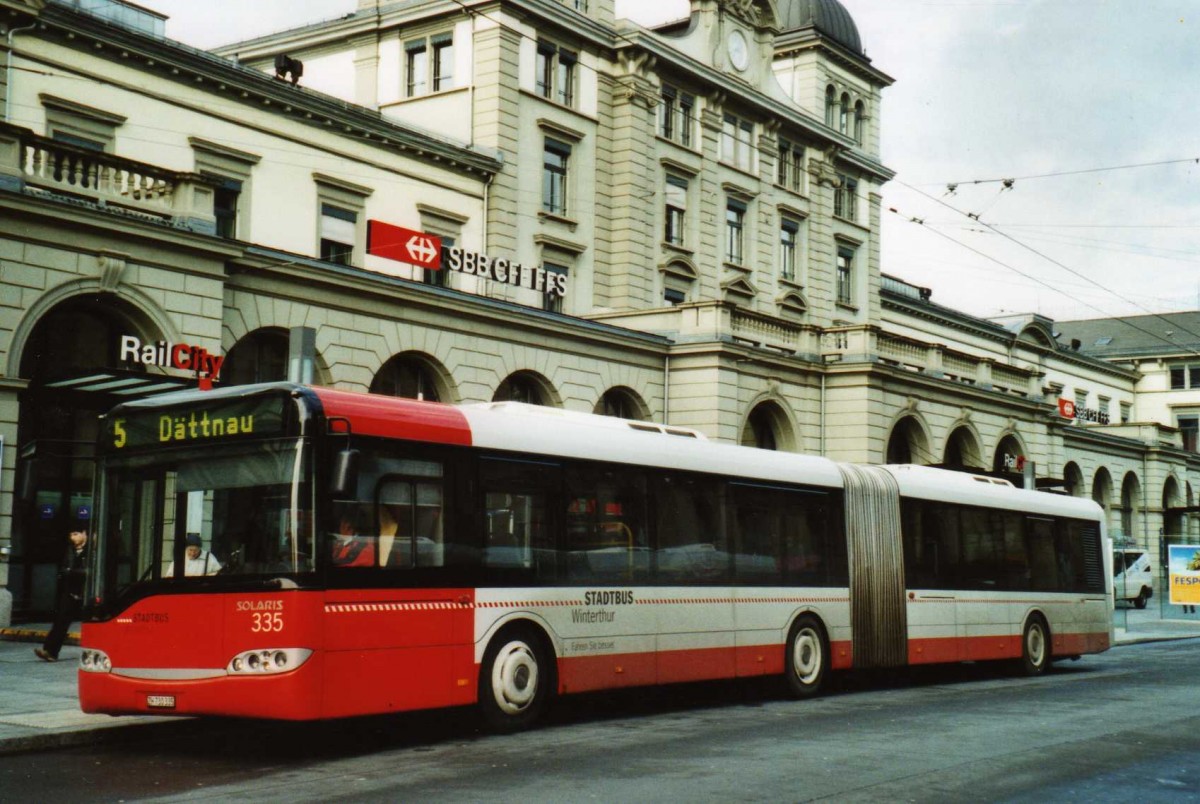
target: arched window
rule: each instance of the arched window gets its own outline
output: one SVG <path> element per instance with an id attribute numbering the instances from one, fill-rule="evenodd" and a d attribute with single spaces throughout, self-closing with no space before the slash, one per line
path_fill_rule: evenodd
<path id="1" fill-rule="evenodd" d="M 860 145 L 864 144 L 865 132 L 865 108 L 864 103 L 860 100 L 855 104 L 854 115 L 854 125 L 853 136 L 856 142 Z"/>
<path id="2" fill-rule="evenodd" d="M 850 103 L 850 97 L 847 93 L 843 93 L 841 97 L 839 115 L 839 130 L 844 134 L 850 134 L 850 114 L 851 110 Z"/>
<path id="3" fill-rule="evenodd" d="M 981 457 L 978 443 L 972 431 L 967 426 L 960 426 L 954 430 L 948 440 L 942 463 L 948 468 L 963 470 L 974 470 L 983 468 L 984 463 Z"/>
<path id="4" fill-rule="evenodd" d="M 1125 475 L 1122 483 L 1121 498 L 1121 533 L 1130 545 L 1138 542 L 1135 530 L 1138 526 L 1139 514 L 1141 506 L 1141 498 L 1140 483 L 1137 477 L 1132 471 Z"/>
<path id="5" fill-rule="evenodd" d="M 289 337 L 285 330 L 271 328 L 263 328 L 243 336 L 229 351 L 221 371 L 222 385 L 239 385 L 286 380 L 289 349 Z"/>
<path id="6" fill-rule="evenodd" d="M 415 355 L 403 354 L 393 357 L 382 367 L 373 379 L 369 389 L 371 393 L 437 402 L 441 400 L 436 375 L 425 361 Z"/>
<path id="7" fill-rule="evenodd" d="M 499 386 L 493 396 L 493 402 L 509 401 L 537 405 L 553 406 L 553 401 L 542 380 L 530 371 L 520 371 L 509 376 Z"/>
<path id="8" fill-rule="evenodd" d="M 767 400 L 759 403 L 751 410 L 743 426 L 739 441 L 742 446 L 781 451 L 793 451 L 796 447 L 796 436 L 792 423 L 784 409 L 775 401 Z"/>
<path id="9" fill-rule="evenodd" d="M 885 462 L 889 464 L 915 464 L 928 463 L 929 450 L 925 432 L 918 420 L 912 416 L 906 416 L 895 423 L 888 440 Z"/>
<path id="10" fill-rule="evenodd" d="M 762 406 L 757 406 L 749 415 L 741 436 L 741 445 L 770 450 L 778 450 L 778 441 L 773 423 L 769 414 Z"/>
<path id="11" fill-rule="evenodd" d="M 825 123 L 831 128 L 835 127 L 836 123 L 837 109 L 837 101 L 836 92 L 834 86 L 828 85 L 826 91 Z"/>
<path id="12" fill-rule="evenodd" d="M 596 414 L 632 420 L 646 420 L 645 407 L 630 389 L 617 387 L 609 389 L 603 394 L 593 410 Z"/>

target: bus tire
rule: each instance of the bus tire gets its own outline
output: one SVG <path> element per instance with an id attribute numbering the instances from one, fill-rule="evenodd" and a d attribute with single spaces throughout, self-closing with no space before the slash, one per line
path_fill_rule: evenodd
<path id="1" fill-rule="evenodd" d="M 820 692 L 830 666 L 830 652 L 827 638 L 819 620 L 810 615 L 802 615 L 792 624 L 785 648 L 785 678 L 787 693 L 794 698 L 801 699 L 814 697 Z"/>
<path id="2" fill-rule="evenodd" d="M 1147 589 L 1143 586 L 1139 592 L 1138 596 L 1133 600 L 1134 606 L 1138 609 L 1146 609 L 1148 598 Z"/>
<path id="3" fill-rule="evenodd" d="M 552 658 L 540 633 L 530 625 L 514 625 L 502 629 L 489 643 L 480 668 L 478 701 L 484 721 L 494 731 L 508 733 L 519 731 L 531 725 L 545 708 L 554 688 Z"/>
<path id="4" fill-rule="evenodd" d="M 1022 654 L 1020 662 L 1021 673 L 1026 676 L 1035 676 L 1042 675 L 1049 666 L 1051 653 L 1050 634 L 1044 620 L 1038 615 L 1034 615 L 1027 620 L 1022 637 Z"/>

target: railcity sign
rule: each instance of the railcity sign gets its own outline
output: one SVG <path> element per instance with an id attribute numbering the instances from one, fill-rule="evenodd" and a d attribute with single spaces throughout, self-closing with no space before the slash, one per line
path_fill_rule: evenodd
<path id="1" fill-rule="evenodd" d="M 178 369 L 195 373 L 200 379 L 211 381 L 217 379 L 224 360 L 224 356 L 210 353 L 204 347 L 180 343 L 171 343 L 167 341 L 144 342 L 136 336 L 122 335 L 120 345 L 119 359 L 124 362 Z"/>

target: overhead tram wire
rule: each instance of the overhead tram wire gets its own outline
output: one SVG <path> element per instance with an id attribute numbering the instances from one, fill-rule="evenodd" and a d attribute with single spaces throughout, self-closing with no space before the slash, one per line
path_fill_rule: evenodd
<path id="1" fill-rule="evenodd" d="M 942 206 L 979 223 L 990 231 L 1077 277 L 1123 301 L 1130 303 L 1147 315 L 1158 318 L 1177 331 L 1182 331 L 1200 342 L 1200 334 L 1167 320 L 1159 313 L 1150 310 L 1135 302 L 1131 302 L 1123 295 L 1116 292 L 1088 276 L 1045 254 L 981 219 L 979 215 L 965 212 L 917 188 L 902 181 L 897 182 L 903 186 Z M 1153 336 L 1170 344 L 1160 336 Z M 1124 321 L 1127 325 L 1132 326 L 1128 321 Z M 1106 314 L 1106 318 L 1115 318 Z M 1153 334 L 1142 329 L 1147 334 Z M 1178 348 L 1179 344 L 1172 344 Z"/>
<path id="2" fill-rule="evenodd" d="M 1001 183 L 1010 188 L 1013 182 L 1019 181 L 1079 175 L 1190 163 L 1200 164 L 1200 157 L 1191 157 L 1151 162 L 1092 168 L 999 178 L 976 179 L 935 183 L 929 183 L 922 185 L 932 187 L 936 186 L 950 188 L 951 192 L 959 186 Z"/>
<path id="3" fill-rule="evenodd" d="M 924 219 L 906 216 L 896 208 L 892 207 L 888 210 L 907 221 L 921 226 L 926 230 L 940 237 L 1043 287 L 1062 295 L 1068 295 L 1065 291 L 1031 274 L 1025 272 L 999 259 L 925 224 Z M 1158 334 L 1123 318 L 1113 316 L 1107 311 L 1077 297 L 1069 297 L 1080 304 L 1100 314 L 1102 318 L 1114 319 L 1142 333 L 1182 351 L 1195 355 L 1200 357 L 1200 349 L 1190 347 L 1170 341 Z M 1169 321 L 1176 330 L 1185 329 Z M 1183 330 L 1193 335 L 1190 331 Z"/>
<path id="4" fill-rule="evenodd" d="M 1098 282 L 1091 277 L 1081 273 L 1065 263 L 1058 262 L 1058 260 L 1017 239 L 992 224 L 983 220 L 981 215 L 963 211 L 945 202 L 940 198 L 934 198 L 928 193 L 900 180 L 899 184 L 927 198 L 949 210 L 956 212 L 960 215 L 964 215 L 984 227 L 988 228 L 989 232 L 996 234 L 1028 251 L 1065 271 L 1069 274 L 1080 278 L 1089 284 L 1124 301 L 1129 301 L 1125 296 Z M 1135 307 L 1150 316 L 1162 319 L 1164 324 L 1169 324 L 1173 330 L 1181 330 L 1200 341 L 1200 334 L 1163 318 L 1161 314 L 1143 307 L 1135 302 L 1129 302 Z M 1113 316 L 1104 316 L 1109 319 Z"/>

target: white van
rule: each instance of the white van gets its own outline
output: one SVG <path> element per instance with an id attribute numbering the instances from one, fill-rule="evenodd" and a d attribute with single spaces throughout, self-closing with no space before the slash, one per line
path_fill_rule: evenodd
<path id="1" fill-rule="evenodd" d="M 1137 609 L 1145 609 L 1148 600 L 1154 595 L 1154 572 L 1148 553 L 1138 549 L 1114 549 L 1113 565 L 1114 579 L 1113 585 L 1115 601 L 1131 602 Z"/>

